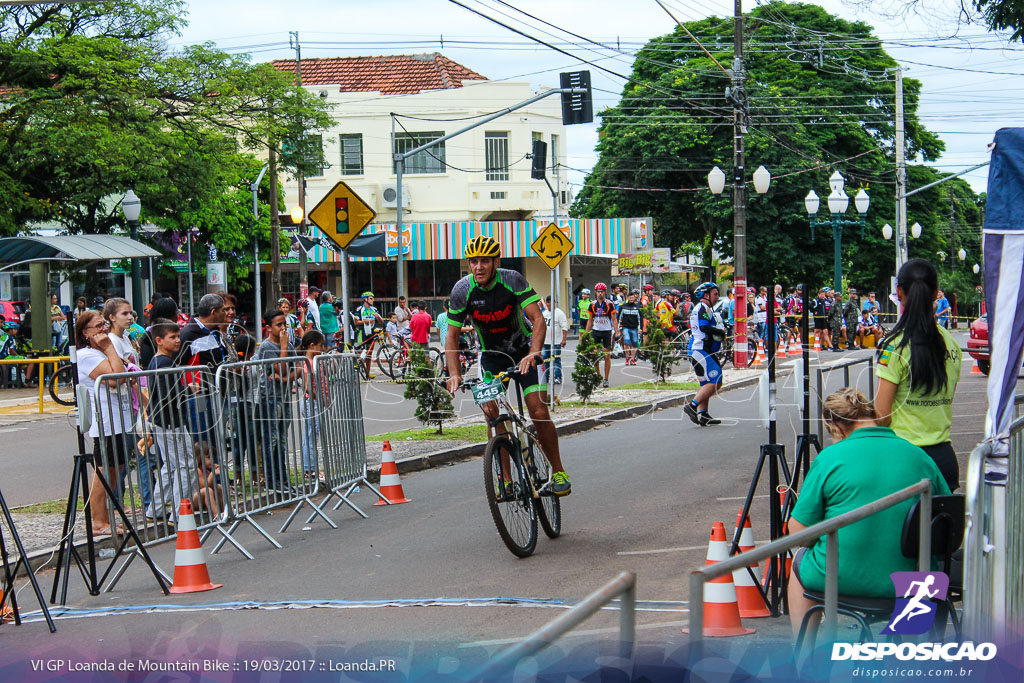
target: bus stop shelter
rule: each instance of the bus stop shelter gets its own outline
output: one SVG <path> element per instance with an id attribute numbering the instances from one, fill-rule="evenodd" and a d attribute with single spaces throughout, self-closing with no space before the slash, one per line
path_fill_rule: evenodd
<path id="1" fill-rule="evenodd" d="M 162 256 L 160 252 L 138 241 L 125 236 L 109 235 L 61 235 L 51 236 L 25 235 L 0 239 L 0 271 L 19 266 L 29 265 L 32 344 L 35 349 L 47 349 L 50 344 L 50 306 L 47 294 L 49 264 L 58 263 L 70 268 L 89 262 Z"/>

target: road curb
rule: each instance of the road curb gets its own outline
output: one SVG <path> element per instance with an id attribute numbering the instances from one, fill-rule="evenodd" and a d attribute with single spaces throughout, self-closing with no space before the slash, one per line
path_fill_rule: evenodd
<path id="1" fill-rule="evenodd" d="M 696 392 L 691 392 L 673 395 L 651 403 L 623 408 L 557 425 L 556 429 L 559 436 L 573 435 L 611 423 L 635 418 L 658 411 L 682 405 L 693 398 Z M 441 450 L 417 456 L 396 460 L 399 474 L 409 473 L 463 461 L 482 455 L 486 446 L 486 442 L 479 442 L 455 448 Z M 755 385 L 759 380 L 759 375 L 750 377 L 733 382 L 723 387 L 723 392 Z M 379 467 L 368 469 L 368 479 L 375 483 L 379 477 Z"/>

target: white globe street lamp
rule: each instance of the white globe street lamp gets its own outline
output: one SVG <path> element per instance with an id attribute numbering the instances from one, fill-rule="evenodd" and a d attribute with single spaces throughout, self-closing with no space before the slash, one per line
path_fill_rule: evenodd
<path id="1" fill-rule="evenodd" d="M 810 216 L 814 216 L 817 214 L 820 204 L 820 199 L 813 189 L 806 196 L 804 201 L 807 212 Z"/>
<path id="2" fill-rule="evenodd" d="M 769 188 L 771 181 L 771 173 L 762 165 L 753 173 L 753 183 L 755 190 L 758 194 L 765 194 Z"/>
<path id="3" fill-rule="evenodd" d="M 891 240 L 893 236 L 893 229 L 890 224 L 886 223 L 882 228 L 882 234 L 885 240 Z"/>
<path id="4" fill-rule="evenodd" d="M 724 190 L 725 182 L 726 178 L 724 173 L 717 165 L 708 173 L 708 182 L 711 192 L 716 195 L 720 195 Z"/>
<path id="5" fill-rule="evenodd" d="M 979 274 L 981 270 L 981 268 L 979 264 L 975 263 L 973 266 L 972 271 L 973 269 L 974 274 Z"/>
<path id="6" fill-rule="evenodd" d="M 914 239 L 918 239 L 922 236 L 923 229 L 919 222 L 915 222 L 911 227 L 911 237 Z"/>
<path id="7" fill-rule="evenodd" d="M 830 193 L 827 198 L 827 204 L 831 217 L 821 221 L 815 217 L 820 205 L 820 199 L 812 188 L 805 197 L 804 204 L 809 216 L 812 242 L 814 238 L 814 227 L 828 225 L 832 227 L 834 243 L 834 289 L 840 293 L 842 285 L 841 266 L 842 226 L 860 226 L 863 239 L 867 213 L 870 203 L 870 197 L 862 187 L 857 193 L 854 200 L 859 216 L 858 220 L 848 220 L 843 217 L 849 208 L 850 196 L 844 191 L 845 179 L 837 169 L 829 178 Z M 887 226 L 883 230 L 884 235 L 888 229 L 887 240 L 891 235 L 891 227 Z"/>
<path id="8" fill-rule="evenodd" d="M 967 257 L 967 253 L 965 249 L 962 248 L 958 250 L 957 255 L 960 261 L 964 261 Z"/>

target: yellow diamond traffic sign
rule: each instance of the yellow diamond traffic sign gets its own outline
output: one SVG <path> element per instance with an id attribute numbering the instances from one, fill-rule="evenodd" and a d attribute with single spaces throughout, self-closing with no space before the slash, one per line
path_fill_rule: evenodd
<path id="1" fill-rule="evenodd" d="M 544 261 L 549 268 L 553 270 L 562 259 L 572 251 L 574 244 L 554 223 L 549 223 L 531 245 L 532 250 Z"/>
<path id="2" fill-rule="evenodd" d="M 375 219 L 376 215 L 369 205 L 344 182 L 338 182 L 332 189 L 314 208 L 308 215 L 309 220 L 319 227 L 323 234 L 344 249 Z"/>

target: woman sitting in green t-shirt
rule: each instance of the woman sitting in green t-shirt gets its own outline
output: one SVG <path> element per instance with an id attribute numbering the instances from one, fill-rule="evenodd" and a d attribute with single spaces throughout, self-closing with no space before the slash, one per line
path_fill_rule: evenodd
<path id="1" fill-rule="evenodd" d="M 879 346 L 876 374 L 879 380 L 875 403 L 880 424 L 890 426 L 897 435 L 922 448 L 935 462 L 951 490 L 955 491 L 959 484 L 959 465 L 950 438 L 953 398 L 961 373 L 962 355 L 958 342 L 935 321 L 933 304 L 938 291 L 938 279 L 936 269 L 925 259 L 913 259 L 901 266 L 897 279 L 897 293 L 903 309 L 900 319 Z"/>
<path id="2" fill-rule="evenodd" d="M 835 443 L 822 450 L 811 465 L 788 524 L 789 532 L 795 533 L 815 524 L 853 510 L 926 479 L 932 481 L 932 495 L 948 495 L 949 489 L 935 464 L 923 450 L 894 434 L 892 429 L 879 425 L 873 405 L 855 388 L 847 387 L 829 396 L 823 404 L 822 418 Z M 905 518 L 914 501 L 908 500 L 838 530 L 838 589 L 840 594 L 867 597 L 894 597 L 894 587 L 890 579 L 891 572 L 917 570 L 917 559 L 903 557 L 901 550 L 901 534 Z M 795 555 L 788 590 L 791 623 L 795 637 L 805 614 L 815 603 L 803 595 L 805 589 L 824 591 L 827 542 L 823 536 L 808 548 L 801 548 Z"/>

